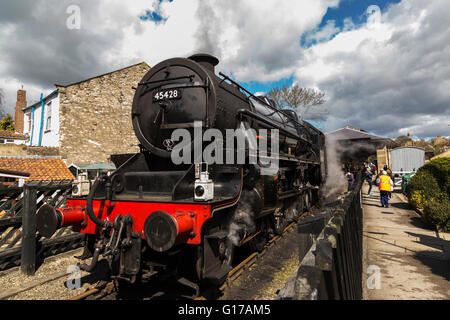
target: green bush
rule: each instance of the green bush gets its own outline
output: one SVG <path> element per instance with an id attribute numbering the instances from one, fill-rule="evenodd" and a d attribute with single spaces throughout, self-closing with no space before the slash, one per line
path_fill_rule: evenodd
<path id="1" fill-rule="evenodd" d="M 423 208 L 426 202 L 428 202 L 432 199 L 436 199 L 440 193 L 441 195 L 441 190 L 438 183 L 436 179 L 426 171 L 419 171 L 411 179 L 408 184 L 406 188 L 406 193 L 408 197 L 410 205 L 414 208 Z"/>
<path id="2" fill-rule="evenodd" d="M 423 212 L 423 216 L 426 221 L 436 226 L 440 229 L 446 232 L 450 230 L 450 202 L 446 199 L 443 200 L 426 203 Z"/>
<path id="3" fill-rule="evenodd" d="M 439 158 L 431 161 L 426 164 L 421 168 L 420 168 L 418 172 L 422 170 L 422 171 L 426 172 L 434 177 L 438 183 L 442 193 L 443 192 L 449 195 L 450 193 L 450 157 L 445 157 L 443 158 Z"/>
<path id="4" fill-rule="evenodd" d="M 428 222 L 445 230 L 450 230 L 450 223 L 449 219 L 450 211 L 449 207 L 450 205 L 450 156 L 443 158 L 439 158 L 429 162 L 419 169 L 409 182 L 406 188 L 406 192 L 410 205 L 415 209 L 419 208 L 424 210 L 423 218 Z"/>

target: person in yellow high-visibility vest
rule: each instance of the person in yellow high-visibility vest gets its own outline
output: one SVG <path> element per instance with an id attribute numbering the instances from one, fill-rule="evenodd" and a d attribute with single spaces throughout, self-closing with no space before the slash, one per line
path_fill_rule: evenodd
<path id="1" fill-rule="evenodd" d="M 380 199 L 382 207 L 384 207 L 388 208 L 389 207 L 389 203 L 388 203 L 391 192 L 393 189 L 394 184 L 391 178 L 387 173 L 387 172 L 383 170 L 381 174 L 377 179 L 377 183 L 380 191 Z"/>

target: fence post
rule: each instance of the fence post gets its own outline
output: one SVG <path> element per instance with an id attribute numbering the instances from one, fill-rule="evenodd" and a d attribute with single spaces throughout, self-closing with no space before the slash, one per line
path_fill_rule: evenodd
<path id="1" fill-rule="evenodd" d="M 37 189 L 37 184 L 27 183 L 24 186 L 24 207 L 22 219 L 22 233 L 21 268 L 21 272 L 27 275 L 35 275 L 36 255 L 36 211 Z"/>

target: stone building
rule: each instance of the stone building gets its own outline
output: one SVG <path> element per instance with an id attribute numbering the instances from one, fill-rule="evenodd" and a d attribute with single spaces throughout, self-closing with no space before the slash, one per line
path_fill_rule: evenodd
<path id="1" fill-rule="evenodd" d="M 85 163 L 108 162 L 110 154 L 139 152 L 138 141 L 134 134 L 131 119 L 131 108 L 135 90 L 133 90 L 150 68 L 145 61 L 125 68 L 67 85 L 55 84 L 56 89 L 46 97 L 41 97 L 40 101 L 23 109 L 24 115 L 24 133 L 30 137 L 30 146 L 58 148 L 60 157 L 69 165 L 74 162 Z"/>
<path id="2" fill-rule="evenodd" d="M 20 145 L 24 144 L 28 141 L 28 137 L 24 135 L 17 132 L 10 131 L 0 130 L 0 146 L 4 144 L 11 144 Z"/>

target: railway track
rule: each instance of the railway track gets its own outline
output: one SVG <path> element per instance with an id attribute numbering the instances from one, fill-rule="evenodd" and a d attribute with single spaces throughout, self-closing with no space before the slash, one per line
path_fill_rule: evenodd
<path id="1" fill-rule="evenodd" d="M 311 213 L 309 212 L 305 212 L 299 218 L 288 225 L 283 231 L 281 235 L 277 235 L 269 240 L 261 252 L 253 252 L 230 271 L 224 283 L 218 288 L 209 288 L 204 291 L 197 297 L 192 298 L 195 300 L 209 300 L 209 297 L 217 294 L 217 291 L 222 292 L 241 276 L 249 268 L 267 253 L 269 249 L 273 246 L 288 233 L 292 231 L 299 221 L 303 219 Z M 69 300 L 92 300 L 109 299 L 114 298 L 114 296 L 117 292 L 117 286 L 113 280 L 109 282 L 104 282 L 96 287 L 76 296 L 70 298 Z"/>

